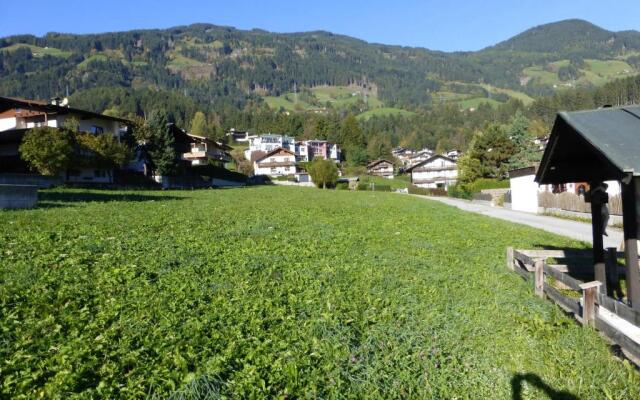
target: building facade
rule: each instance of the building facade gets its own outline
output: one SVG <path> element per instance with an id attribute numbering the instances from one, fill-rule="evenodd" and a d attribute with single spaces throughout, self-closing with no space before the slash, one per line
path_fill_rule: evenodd
<path id="1" fill-rule="evenodd" d="M 295 153 L 287 149 L 282 148 L 278 148 L 263 155 L 255 160 L 253 164 L 254 168 L 254 175 L 265 175 L 273 177 L 293 175 L 297 174 L 296 157 Z"/>
<path id="2" fill-rule="evenodd" d="M 392 179 L 394 175 L 394 164 L 390 161 L 383 159 L 377 160 L 367 165 L 367 173 L 370 175 L 380 176 L 385 178 Z"/>
<path id="3" fill-rule="evenodd" d="M 411 181 L 413 185 L 425 188 L 441 188 L 446 189 L 457 182 L 458 172 L 456 161 L 443 155 L 435 155 L 413 166 L 407 170 L 411 175 Z"/>

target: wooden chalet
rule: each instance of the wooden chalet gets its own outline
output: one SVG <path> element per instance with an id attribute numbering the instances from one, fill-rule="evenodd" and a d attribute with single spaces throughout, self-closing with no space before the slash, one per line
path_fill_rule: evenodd
<path id="1" fill-rule="evenodd" d="M 367 173 L 370 175 L 381 176 L 389 179 L 393 178 L 394 172 L 394 165 L 392 162 L 385 159 L 380 159 L 367 164 Z"/>

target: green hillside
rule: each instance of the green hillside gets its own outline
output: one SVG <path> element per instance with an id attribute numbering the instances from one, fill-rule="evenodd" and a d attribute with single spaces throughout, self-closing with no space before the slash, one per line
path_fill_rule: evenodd
<path id="1" fill-rule="evenodd" d="M 640 62 L 640 34 L 634 31 L 609 32 L 584 21 L 570 20 L 533 28 L 497 45 L 477 52 L 447 53 L 417 48 L 373 44 L 352 38 L 321 31 L 290 34 L 273 33 L 260 30 L 243 30 L 206 24 L 197 24 L 172 28 L 83 35 L 51 33 L 41 37 L 23 35 L 0 38 L 0 95 L 35 98 L 51 98 L 69 90 L 72 95 L 98 87 L 150 88 L 175 91 L 205 107 L 234 107 L 241 109 L 248 104 L 264 97 L 268 105 L 290 111 L 323 108 L 328 104 L 337 109 L 351 108 L 367 97 L 368 109 L 390 107 L 410 110 L 446 100 L 456 102 L 485 97 L 502 103 L 514 97 L 528 104 L 534 96 L 574 84 L 601 85 L 611 80 L 637 73 Z M 287 96 L 295 90 L 300 93 L 306 90 L 314 97 L 296 103 L 275 99 Z M 452 84 L 483 88 L 487 93 L 480 94 L 451 88 Z M 568 59 L 577 66 L 572 69 L 565 65 Z"/>

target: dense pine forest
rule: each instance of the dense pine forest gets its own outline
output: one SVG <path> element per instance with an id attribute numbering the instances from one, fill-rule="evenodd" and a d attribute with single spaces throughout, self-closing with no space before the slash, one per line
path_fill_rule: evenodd
<path id="1" fill-rule="evenodd" d="M 375 44 L 326 32 L 282 34 L 201 24 L 166 29 L 80 35 L 50 33 L 44 36 L 20 35 L 0 39 L 0 95 L 44 99 L 69 94 L 72 105 L 123 117 L 146 116 L 154 110 L 164 109 L 173 121 L 188 128 L 197 111 L 206 116 L 206 134 L 218 136 L 231 127 L 258 132 L 284 132 L 298 136 L 327 138 L 341 143 L 355 141 L 354 146 L 366 149 L 395 146 L 466 149 L 475 132 L 483 130 L 489 123 L 510 124 L 516 115 L 527 118 L 532 134 L 545 135 L 557 111 L 638 102 L 640 80 L 640 32 L 610 32 L 584 21 L 570 20 L 533 28 L 504 42 L 477 52 L 447 53 L 423 49 Z"/>

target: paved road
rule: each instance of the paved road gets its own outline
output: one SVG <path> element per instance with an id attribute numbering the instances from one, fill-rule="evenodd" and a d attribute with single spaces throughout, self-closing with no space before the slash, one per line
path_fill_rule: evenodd
<path id="1" fill-rule="evenodd" d="M 496 218 L 526 225 L 536 228 L 582 241 L 592 243 L 592 237 L 591 224 L 564 219 L 509 210 L 498 207 L 493 207 L 468 201 L 458 199 L 441 197 L 430 197 L 425 199 L 441 202 L 458 208 L 462 210 L 468 211 Z M 604 238 L 604 243 L 605 247 L 619 247 L 623 240 L 623 234 L 621 230 L 610 228 L 606 229 L 609 236 Z M 424 199 L 424 196 L 416 196 Z"/>

